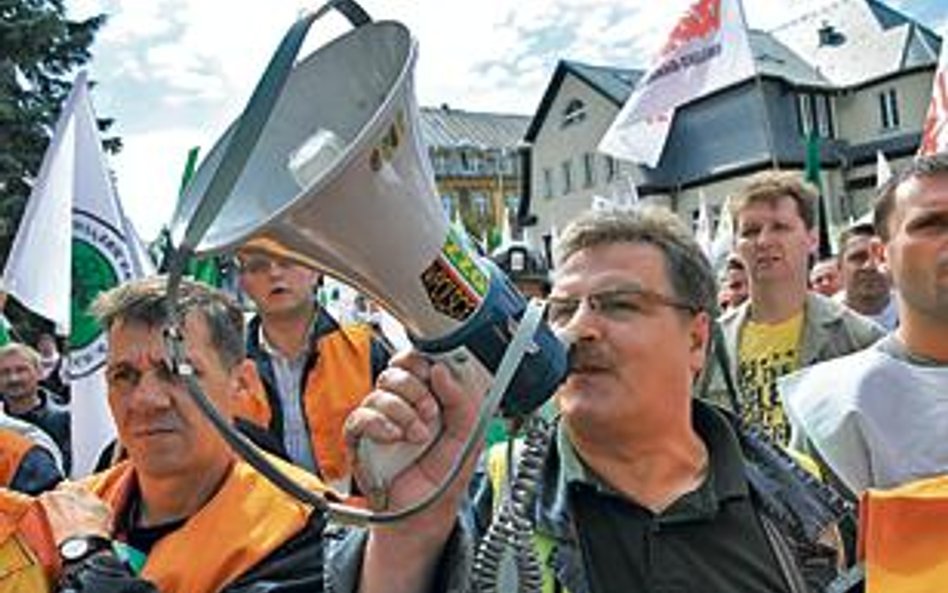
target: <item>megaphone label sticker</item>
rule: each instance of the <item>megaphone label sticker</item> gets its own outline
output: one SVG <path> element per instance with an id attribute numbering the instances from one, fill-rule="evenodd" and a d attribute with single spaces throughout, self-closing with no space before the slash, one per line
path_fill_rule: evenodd
<path id="1" fill-rule="evenodd" d="M 376 147 L 372 151 L 370 155 L 370 167 L 373 172 L 378 172 L 381 168 L 384 162 L 391 161 L 401 142 L 405 129 L 405 119 L 403 111 L 399 111 L 386 131 L 382 136 Z"/>
<path id="2" fill-rule="evenodd" d="M 430 301 L 436 310 L 455 320 L 463 321 L 473 314 L 486 294 L 489 286 L 489 277 L 471 256 L 469 250 L 464 248 L 454 229 L 449 228 L 441 254 L 422 272 L 421 279 Z"/>

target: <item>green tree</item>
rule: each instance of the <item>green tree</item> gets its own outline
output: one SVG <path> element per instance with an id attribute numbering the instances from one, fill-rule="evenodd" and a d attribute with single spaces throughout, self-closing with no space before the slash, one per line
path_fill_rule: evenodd
<path id="1" fill-rule="evenodd" d="M 0 0 L 0 263 L 5 260 L 28 196 L 31 183 L 38 171 L 62 105 L 71 88 L 76 69 L 86 63 L 91 57 L 90 48 L 96 33 L 105 22 L 105 15 L 100 15 L 81 21 L 72 21 L 67 18 L 62 0 Z M 111 138 L 104 142 L 105 149 L 114 152 L 121 148 L 121 139 Z M 110 119 L 101 119 L 98 126 L 104 131 L 112 124 Z"/>
<path id="2" fill-rule="evenodd" d="M 69 92 L 77 70 L 91 58 L 90 48 L 97 32 L 107 19 L 103 14 L 79 21 L 67 19 L 63 0 L 0 0 L 0 266 L 5 262 L 34 179 L 40 167 L 63 103 Z M 25 340 L 39 329 L 48 330 L 49 322 L 31 314 L 11 300 L 5 311 L 15 327 L 19 328 Z M 114 153 L 121 149 L 121 139 L 111 138 L 103 141 L 105 149 Z M 101 131 L 106 131 L 113 122 L 109 119 L 99 119 L 98 124 Z"/>

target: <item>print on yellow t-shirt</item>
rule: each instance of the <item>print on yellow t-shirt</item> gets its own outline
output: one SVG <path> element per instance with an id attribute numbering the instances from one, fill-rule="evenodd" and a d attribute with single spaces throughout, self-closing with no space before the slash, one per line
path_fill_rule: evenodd
<path id="1" fill-rule="evenodd" d="M 759 426 L 778 444 L 785 445 L 789 442 L 789 427 L 776 386 L 777 378 L 799 368 L 799 346 L 803 317 L 803 311 L 785 321 L 775 324 L 767 324 L 748 321 L 742 330 L 740 342 L 738 370 L 738 385 L 741 393 L 742 415 L 747 424 Z"/>

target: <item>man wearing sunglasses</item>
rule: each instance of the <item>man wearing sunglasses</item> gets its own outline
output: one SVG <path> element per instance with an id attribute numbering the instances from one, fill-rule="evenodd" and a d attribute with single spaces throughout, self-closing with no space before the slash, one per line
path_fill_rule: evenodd
<path id="1" fill-rule="evenodd" d="M 342 425 L 346 417 L 370 389 L 376 376 L 388 363 L 388 354 L 382 342 L 374 337 L 371 328 L 364 325 L 341 326 L 316 302 L 315 291 L 321 277 L 318 272 L 265 246 L 252 243 L 243 247 L 238 254 L 240 287 L 256 305 L 257 314 L 249 323 L 247 337 L 247 355 L 255 361 L 261 382 L 254 390 L 255 398 L 248 400 L 252 405 L 238 411 L 238 416 L 264 427 L 281 442 L 290 461 L 320 476 L 340 493 L 351 493 L 351 474 L 342 436 Z"/>
<path id="2" fill-rule="evenodd" d="M 836 576 L 836 551 L 820 543 L 842 511 L 836 498 L 795 469 L 766 442 L 738 431 L 736 419 L 691 395 L 707 363 L 716 293 L 711 267 L 680 220 L 668 210 L 648 209 L 627 212 L 600 211 L 584 214 L 564 231 L 559 244 L 548 313 L 549 325 L 570 344 L 568 376 L 555 396 L 562 416 L 555 425 L 527 513 L 545 590 L 590 591 L 815 591 Z M 461 437 L 473 422 L 468 403 L 478 395 L 462 395 L 448 373 L 418 356 L 398 358 L 347 424 L 347 438 L 353 443 L 364 436 L 387 443 L 413 439 L 428 429 L 432 409 L 440 402 L 445 429 L 427 454 L 392 482 L 388 501 L 396 508 L 430 484 L 433 472 L 456 453 Z M 447 540 L 453 522 L 449 506 L 459 504 L 460 492 L 411 522 L 416 554 L 404 563 L 401 577 L 406 579 L 418 558 L 442 558 L 444 544 L 457 551 L 456 539 Z M 419 589 L 436 564 L 430 560 L 420 578 Z M 443 564 L 463 570 L 465 563 L 448 560 Z M 479 488 L 483 496 L 493 497 L 495 488 Z"/>

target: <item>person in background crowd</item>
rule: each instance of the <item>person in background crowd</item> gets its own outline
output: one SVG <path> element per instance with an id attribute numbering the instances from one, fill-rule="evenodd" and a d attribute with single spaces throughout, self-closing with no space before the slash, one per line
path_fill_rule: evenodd
<path id="1" fill-rule="evenodd" d="M 827 297 L 833 297 L 839 293 L 843 286 L 839 264 L 836 258 L 828 258 L 816 262 L 813 266 L 810 272 L 809 277 L 810 289 Z"/>
<path id="2" fill-rule="evenodd" d="M 69 388 L 64 360 L 58 349 L 55 336 L 48 333 L 41 333 L 37 340 L 37 350 L 40 357 L 40 385 L 49 390 L 55 401 L 61 405 L 68 405 L 70 398 Z"/>
<path id="3" fill-rule="evenodd" d="M 736 380 L 737 393 L 730 397 L 720 368 L 714 377 L 708 396 L 725 406 L 737 405 L 739 413 L 748 424 L 761 428 L 778 444 L 787 445 L 790 435 L 790 429 L 776 387 L 777 378 L 794 370 L 865 348 L 885 334 L 881 327 L 826 297 L 808 290 L 808 258 L 817 246 L 815 219 L 816 191 L 795 172 L 767 171 L 753 176 L 730 202 L 736 237 L 735 249 L 748 269 L 750 298 L 744 304 L 723 314 L 720 320 L 730 366 L 727 370 Z"/>
<path id="4" fill-rule="evenodd" d="M 389 354 L 370 329 L 360 324 L 341 326 L 316 302 L 314 291 L 321 274 L 292 260 L 250 243 L 239 250 L 238 257 L 240 287 L 256 306 L 257 314 L 250 322 L 247 335 L 248 356 L 256 362 L 260 382 L 254 390 L 255 396 L 237 415 L 268 428 L 283 445 L 289 460 L 321 477 L 339 492 L 351 492 L 351 471 L 341 430 L 345 419 L 371 389 L 375 378 L 388 362 Z"/>
<path id="5" fill-rule="evenodd" d="M 887 273 L 882 269 L 880 255 L 881 251 L 871 247 L 877 236 L 871 223 L 853 225 L 840 235 L 839 264 L 843 281 L 842 302 L 851 309 L 871 319 L 890 331 L 898 325 L 898 310 L 896 300 L 892 294 L 891 281 Z"/>
<path id="6" fill-rule="evenodd" d="M 713 271 L 688 230 L 674 214 L 662 208 L 628 211 L 589 211 L 580 216 L 561 235 L 548 312 L 551 327 L 570 342 L 570 372 L 556 395 L 562 415 L 550 433 L 550 446 L 537 479 L 535 500 L 522 519 L 536 532 L 534 541 L 545 590 L 592 591 L 700 591 L 710 593 L 741 591 L 820 591 L 836 574 L 836 550 L 821 543 L 841 511 L 829 492 L 811 482 L 768 442 L 739 431 L 737 419 L 694 397 L 692 391 L 708 360 L 716 292 Z M 347 437 L 353 448 L 361 437 L 388 443 L 427 438 L 436 409 L 443 409 L 443 430 L 428 452 L 392 482 L 391 493 L 425 491 L 455 454 L 475 421 L 479 394 L 462 394 L 446 369 L 418 355 L 405 356 L 381 376 L 378 387 L 347 422 Z M 419 546 L 406 561 L 406 572 L 417 562 L 447 557 L 446 565 L 462 573 L 471 565 L 461 560 L 467 547 L 448 541 L 461 492 L 412 520 Z"/>
<path id="7" fill-rule="evenodd" d="M 727 258 L 719 280 L 718 304 L 721 312 L 739 306 L 749 297 L 747 274 L 744 264 L 736 254 L 730 253 Z"/>
<path id="8" fill-rule="evenodd" d="M 943 438 L 948 430 L 948 154 L 918 158 L 881 188 L 874 212 L 874 223 L 878 238 L 871 241 L 872 256 L 892 276 L 900 313 L 900 325 L 892 334 L 865 351 L 825 363 L 786 378 L 779 385 L 794 427 L 794 442 L 807 440 L 849 490 L 857 495 L 867 488 L 890 488 L 921 477 L 948 473 L 948 442 Z"/>
<path id="9" fill-rule="evenodd" d="M 31 347 L 20 343 L 13 342 L 0 348 L 0 395 L 2 395 L 5 412 L 12 417 L 32 423 L 42 429 L 53 438 L 63 455 L 64 469 L 68 475 L 71 468 L 71 436 L 69 412 L 55 403 L 49 391 L 40 386 L 41 367 L 39 354 Z"/>
<path id="10" fill-rule="evenodd" d="M 549 293 L 550 285 L 549 268 L 542 254 L 525 243 L 521 242 L 513 242 L 499 246 L 489 257 L 501 269 L 519 290 L 525 298 L 543 298 Z"/>

